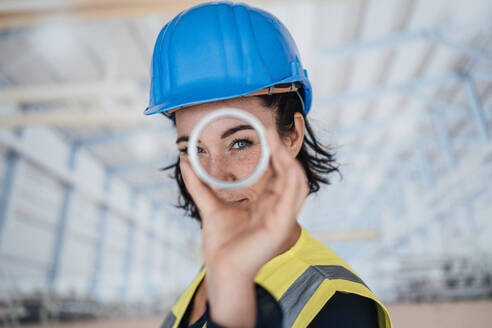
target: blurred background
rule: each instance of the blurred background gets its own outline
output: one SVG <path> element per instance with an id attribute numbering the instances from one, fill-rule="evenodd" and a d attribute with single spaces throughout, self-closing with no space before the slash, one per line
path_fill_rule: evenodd
<path id="1" fill-rule="evenodd" d="M 4 325 L 56 325 L 76 327 L 156 327 L 201 266 L 199 225 L 174 208 L 178 193 L 175 184 L 161 168 L 172 163 L 177 155 L 173 125 L 161 115 L 143 116 L 148 101 L 150 64 L 153 44 L 161 27 L 178 12 L 203 1 L 175 0 L 0 0 L 0 322 Z M 299 221 L 347 261 L 389 308 L 395 327 L 487 326 L 492 320 L 492 0 L 330 0 L 308 1 L 266 0 L 246 2 L 272 12 L 288 27 L 296 41 L 314 88 L 314 102 L 309 118 L 321 140 L 335 149 L 344 179 L 333 175 L 331 184 L 307 200 Z"/>

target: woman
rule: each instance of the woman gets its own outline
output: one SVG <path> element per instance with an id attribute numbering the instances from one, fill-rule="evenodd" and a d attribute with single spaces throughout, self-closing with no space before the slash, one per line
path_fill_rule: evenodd
<path id="1" fill-rule="evenodd" d="M 202 223 L 204 267 L 164 321 L 163 327 L 202 327 L 206 322 L 208 327 L 222 326 L 227 327 L 292 327 L 392 327 L 387 311 L 370 290 L 345 262 L 320 242 L 311 237 L 297 222 L 297 216 L 307 195 L 318 191 L 320 185 L 329 183 L 326 175 L 337 170 L 332 155 L 318 143 L 306 119 L 311 103 L 311 87 L 294 41 L 282 23 L 269 13 L 246 5 L 227 2 L 204 3 L 181 13 L 164 26 L 157 39 L 153 55 L 151 97 L 146 114 L 161 113 L 174 121 L 177 131 L 178 161 L 172 166 L 181 194 L 179 206 Z M 267 172 L 250 187 L 232 191 L 215 190 L 201 182 L 190 167 L 186 152 L 188 138 L 193 128 L 205 115 L 224 107 L 239 108 L 257 117 L 267 130 L 267 139 L 272 154 Z M 212 127 L 215 136 L 231 130 L 231 147 L 243 149 L 252 145 L 252 130 L 239 130 L 231 122 Z M 235 180 L 241 177 L 246 167 L 226 167 L 213 160 L 208 168 L 225 180 Z M 206 144 L 199 144 L 199 151 L 213 157 L 213 149 L 221 140 L 209 138 Z"/>

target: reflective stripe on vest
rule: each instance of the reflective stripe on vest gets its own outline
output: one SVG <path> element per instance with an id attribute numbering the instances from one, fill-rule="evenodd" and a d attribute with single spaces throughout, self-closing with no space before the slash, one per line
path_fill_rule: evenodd
<path id="1" fill-rule="evenodd" d="M 176 317 L 172 311 L 170 311 L 166 317 L 166 318 L 160 328 L 171 328 L 173 327 L 176 320 Z"/>
<path id="2" fill-rule="evenodd" d="M 341 279 L 361 284 L 368 288 L 364 282 L 356 275 L 342 266 L 332 265 L 315 265 L 307 268 L 304 273 L 300 275 L 282 296 L 279 301 L 284 313 L 283 323 L 283 327 L 291 327 L 306 304 L 324 280 L 327 279 L 331 280 L 336 279 Z"/>

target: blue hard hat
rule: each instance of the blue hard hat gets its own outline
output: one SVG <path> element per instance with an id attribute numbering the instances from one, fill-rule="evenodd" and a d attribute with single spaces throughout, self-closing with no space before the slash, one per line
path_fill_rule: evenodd
<path id="1" fill-rule="evenodd" d="M 266 89 L 275 92 L 275 87 L 289 85 L 300 85 L 299 92 L 304 104 L 304 110 L 307 115 L 311 105 L 311 87 L 307 74 L 301 63 L 298 49 L 291 35 L 282 23 L 274 16 L 264 11 L 241 3 L 223 2 L 211 2 L 198 5 L 180 13 L 163 27 L 156 40 L 152 59 L 150 97 L 149 105 L 144 112 L 146 115 L 161 113 L 172 119 L 169 112 L 190 105 L 228 99 L 247 95 Z"/>

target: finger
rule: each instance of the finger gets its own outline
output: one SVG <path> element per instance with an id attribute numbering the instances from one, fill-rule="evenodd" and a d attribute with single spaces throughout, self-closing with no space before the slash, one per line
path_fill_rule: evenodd
<path id="1" fill-rule="evenodd" d="M 282 189 L 282 193 L 275 192 L 268 195 L 259 202 L 257 210 L 259 213 L 266 214 L 269 219 L 262 223 L 270 227 L 273 227 L 279 231 L 288 231 L 297 221 L 297 216 L 302 204 L 298 197 L 302 197 L 302 203 L 305 197 L 299 194 L 298 179 L 295 172 L 286 175 L 284 179 L 283 178 L 286 187 Z"/>
<path id="2" fill-rule="evenodd" d="M 285 168 L 286 170 L 285 161 L 288 160 L 284 156 L 290 157 L 288 153 L 275 130 L 271 129 L 267 131 L 267 141 L 269 146 L 271 150 L 271 157 L 270 164 L 272 168 L 273 175 L 267 191 L 275 193 L 281 193 L 283 188 L 285 184 Z"/>
<path id="3" fill-rule="evenodd" d="M 202 182 L 197 176 L 188 162 L 182 160 L 180 163 L 181 172 L 188 192 L 191 196 L 197 206 L 199 210 L 205 214 L 211 213 L 220 207 L 222 203 L 214 194 L 211 189 Z"/>
<path id="4" fill-rule="evenodd" d="M 263 209 L 273 206 L 282 212 L 280 216 L 288 216 L 295 218 L 305 200 L 307 193 L 307 185 L 304 170 L 296 159 L 291 157 L 285 146 L 281 141 L 275 130 L 269 130 L 267 133 L 267 140 L 271 150 L 271 163 L 274 173 L 271 183 L 269 183 L 259 207 Z"/>
<path id="5" fill-rule="evenodd" d="M 272 148 L 272 165 L 276 174 L 280 177 L 280 179 L 276 179 L 272 186 L 277 192 L 284 193 L 288 190 L 287 189 L 291 190 L 296 194 L 303 191 L 302 187 L 304 186 L 301 182 L 306 179 L 304 170 L 297 159 L 291 156 L 286 147 L 282 142 L 275 131 L 269 131 L 268 136 L 270 144 Z"/>
<path id="6" fill-rule="evenodd" d="M 271 162 L 274 169 L 274 173 L 279 175 L 283 175 L 286 163 L 290 157 L 284 145 L 280 139 L 277 132 L 270 128 L 267 132 L 267 141 L 269 146 L 271 150 Z"/>
<path id="7" fill-rule="evenodd" d="M 280 193 L 282 197 L 278 200 L 282 203 L 281 207 L 285 209 L 289 208 L 296 213 L 300 210 L 308 193 L 308 188 L 307 179 L 303 168 L 297 160 L 291 156 L 275 131 L 268 131 L 267 137 L 272 149 L 272 165 L 274 168 L 277 176 L 271 186 L 273 192 Z"/>
<path id="8" fill-rule="evenodd" d="M 283 176 L 280 174 L 275 173 L 275 169 L 273 167 L 272 161 L 270 161 L 269 165 L 271 174 L 270 175 L 264 189 L 263 188 L 263 193 L 265 193 L 265 195 L 274 194 L 278 193 L 278 191 L 281 191 L 281 186 L 278 184 L 282 184 L 284 181 Z"/>
<path id="9" fill-rule="evenodd" d="M 298 170 L 301 169 L 294 165 L 290 165 L 286 170 L 287 174 L 286 173 L 285 183 L 279 205 L 280 207 L 285 209 L 291 211 L 295 210 L 297 206 L 297 199 L 299 195 L 300 188 L 299 178 L 300 174 Z"/>

